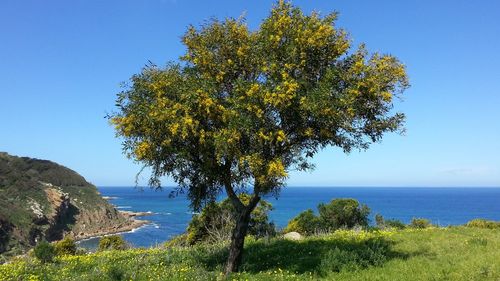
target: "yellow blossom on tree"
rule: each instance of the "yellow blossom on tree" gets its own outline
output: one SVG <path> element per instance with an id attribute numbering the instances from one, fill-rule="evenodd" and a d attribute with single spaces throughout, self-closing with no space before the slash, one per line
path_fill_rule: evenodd
<path id="1" fill-rule="evenodd" d="M 148 65 L 139 73 L 132 76 L 130 85 L 119 94 L 117 100 L 117 112 L 110 117 L 118 136 L 122 137 L 124 150 L 129 156 L 151 168 L 150 186 L 160 187 L 160 178 L 170 175 L 178 184 L 178 188 L 186 192 L 193 208 L 199 209 L 225 191 L 239 215 L 229 254 L 227 271 L 234 271 L 238 266 L 248 223 L 248 217 L 262 196 L 284 188 L 289 169 L 306 170 L 313 166 L 308 162 L 322 147 L 335 146 L 346 152 L 356 149 L 366 149 L 373 142 L 380 141 L 384 134 L 402 129 L 404 115 L 393 110 L 393 100 L 408 87 L 405 67 L 393 56 L 368 53 L 364 45 L 354 48 L 347 32 L 336 26 L 337 13 L 321 16 L 316 13 L 307 15 L 287 1 L 278 1 L 257 29 L 250 30 L 243 19 L 212 20 L 198 27 L 190 26 L 181 40 L 187 49 L 180 62 L 172 62 L 161 68 L 155 65 Z M 242 202 L 237 195 L 243 189 L 251 194 L 248 201 Z"/>

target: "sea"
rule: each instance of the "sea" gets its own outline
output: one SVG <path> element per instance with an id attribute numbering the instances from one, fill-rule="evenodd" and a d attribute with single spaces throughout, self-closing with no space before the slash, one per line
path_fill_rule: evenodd
<path id="1" fill-rule="evenodd" d="M 336 198 L 353 198 L 368 206 L 371 211 L 370 218 L 373 223 L 375 214 L 380 214 L 387 219 L 396 219 L 408 223 L 414 218 L 428 218 L 432 223 L 442 226 L 465 224 L 469 220 L 476 218 L 481 218 L 500 221 L 500 188 L 492 188 L 472 187 L 462 188 L 386 187 L 284 187 L 278 197 L 268 196 L 263 198 L 272 204 L 274 209 L 270 212 L 270 218 L 279 229 L 286 226 L 288 221 L 304 210 L 311 209 L 317 212 L 317 204 L 326 203 Z M 147 188 L 127 187 L 98 187 L 102 196 L 106 196 L 111 204 L 115 205 L 118 210 L 151 212 L 153 214 L 138 218 L 150 221 L 150 223 L 134 230 L 120 234 L 132 247 L 153 247 L 161 244 L 175 236 L 184 232 L 194 213 L 189 206 L 189 202 L 185 195 L 181 194 L 173 198 L 169 196 L 172 189 L 166 188 L 160 191 Z M 100 239 L 96 237 L 80 241 L 78 246 L 91 250 L 95 250 Z"/>

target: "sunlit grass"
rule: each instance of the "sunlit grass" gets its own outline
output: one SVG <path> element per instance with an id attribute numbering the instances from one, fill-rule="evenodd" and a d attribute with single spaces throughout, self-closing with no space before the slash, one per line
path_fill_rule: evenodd
<path id="1" fill-rule="evenodd" d="M 242 266 L 242 272 L 232 275 L 230 280 L 299 280 L 314 279 L 337 280 L 500 280 L 500 230 L 459 227 L 446 228 L 409 229 L 397 231 L 341 231 L 331 234 L 310 237 L 300 241 L 290 241 L 281 239 L 257 240 L 249 239 L 246 245 L 245 259 Z M 199 245 L 185 248 L 181 247 L 143 249 L 100 252 L 86 255 L 57 257 L 54 263 L 43 264 L 32 258 L 23 258 L 0 266 L 0 280 L 220 280 L 224 277 L 222 273 L 227 251 L 224 245 Z"/>

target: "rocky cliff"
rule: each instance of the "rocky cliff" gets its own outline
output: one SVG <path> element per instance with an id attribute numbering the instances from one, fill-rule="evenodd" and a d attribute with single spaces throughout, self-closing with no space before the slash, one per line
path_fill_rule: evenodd
<path id="1" fill-rule="evenodd" d="M 67 168 L 50 161 L 30 158 L 13 156 L 0 152 L 0 255 L 12 255 L 21 253 L 33 246 L 42 239 L 49 241 L 59 240 L 64 236 L 68 235 L 78 239 L 108 233 L 123 231 L 139 226 L 142 222 L 134 220 L 119 213 L 114 207 L 101 197 L 96 187 L 86 181 L 82 176 Z"/>

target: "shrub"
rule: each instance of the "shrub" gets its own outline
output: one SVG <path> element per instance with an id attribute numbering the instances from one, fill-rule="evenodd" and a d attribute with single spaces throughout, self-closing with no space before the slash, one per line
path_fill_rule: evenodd
<path id="1" fill-rule="evenodd" d="M 327 274 L 330 272 L 351 271 L 355 271 L 372 266 L 379 266 L 387 261 L 390 250 L 390 245 L 385 241 L 378 238 L 374 238 L 363 241 L 363 243 L 350 245 L 342 247 L 336 247 L 328 251 L 322 256 L 320 268 L 323 273 Z"/>
<path id="2" fill-rule="evenodd" d="M 45 241 L 42 241 L 36 245 L 33 252 L 35 257 L 43 263 L 54 261 L 53 260 L 56 254 L 55 247 L 51 244 Z"/>
<path id="3" fill-rule="evenodd" d="M 89 253 L 87 249 L 83 248 L 77 248 L 75 254 L 76 255 L 84 255 Z"/>
<path id="4" fill-rule="evenodd" d="M 341 228 L 352 228 L 356 226 L 367 227 L 369 222 L 368 217 L 370 210 L 366 205 L 360 205 L 358 201 L 354 199 L 335 199 L 327 204 L 319 204 L 318 206 L 319 216 L 322 227 L 328 230 L 335 230 Z"/>
<path id="5" fill-rule="evenodd" d="M 99 243 L 98 249 L 99 251 L 110 250 L 124 250 L 128 248 L 128 246 L 126 242 L 121 236 L 117 235 L 112 235 L 110 236 L 105 236 L 100 238 Z"/>
<path id="6" fill-rule="evenodd" d="M 365 205 L 360 205 L 358 201 L 354 199 L 333 199 L 330 203 L 318 205 L 319 216 L 316 216 L 312 210 L 308 210 L 301 213 L 290 221 L 284 231 L 296 231 L 302 234 L 309 235 L 318 232 L 327 232 L 343 228 L 353 228 L 357 226 L 364 228 L 368 227 L 368 216 L 370 212 L 369 208 Z"/>
<path id="7" fill-rule="evenodd" d="M 375 221 L 377 226 L 380 227 L 384 227 L 385 225 L 385 221 L 382 215 L 380 214 L 376 214 L 375 217 Z"/>
<path id="8" fill-rule="evenodd" d="M 182 247 L 187 246 L 189 245 L 187 237 L 188 237 L 186 233 L 185 233 L 183 234 L 182 234 L 175 236 L 169 240 L 164 243 L 164 246 L 167 247 L 178 247 L 178 246 Z"/>
<path id="9" fill-rule="evenodd" d="M 500 222 L 498 222 L 482 219 L 474 219 L 468 222 L 467 222 L 466 226 L 469 227 L 483 228 L 490 229 L 495 229 L 500 228 Z"/>
<path id="10" fill-rule="evenodd" d="M 390 220 L 385 220 L 384 223 L 386 227 L 401 229 L 407 228 L 406 227 L 406 223 L 405 225 L 402 221 L 395 219 L 388 219 Z"/>
<path id="11" fill-rule="evenodd" d="M 387 219 L 389 220 L 384 219 L 382 215 L 378 214 L 376 214 L 375 217 L 375 219 L 377 227 L 382 228 L 391 228 L 402 229 L 406 228 L 406 225 L 402 222 L 400 220 L 392 219 Z"/>
<path id="12" fill-rule="evenodd" d="M 187 229 L 186 239 L 188 244 L 192 245 L 201 242 L 214 242 L 225 241 L 230 239 L 235 222 L 235 217 L 237 213 L 228 198 L 220 202 L 213 202 L 208 204 L 198 215 L 194 215 Z M 275 235 L 275 228 L 273 223 L 269 222 L 268 213 L 272 209 L 272 205 L 262 199 L 252 213 L 249 222 L 248 234 L 258 238 L 262 237 Z M 249 202 L 250 197 L 244 193 L 239 196 L 244 205 Z"/>
<path id="13" fill-rule="evenodd" d="M 116 281 L 125 280 L 125 273 L 124 269 L 119 266 L 115 265 L 113 265 L 108 268 L 107 272 L 106 272 L 110 280 Z"/>
<path id="14" fill-rule="evenodd" d="M 291 220 L 289 222 L 287 226 L 284 230 L 286 232 L 290 232 L 294 231 L 306 235 L 310 235 L 315 233 L 315 232 L 319 231 L 320 227 L 319 219 L 314 213 L 312 209 L 308 209 L 297 216 Z"/>
<path id="15" fill-rule="evenodd" d="M 413 218 L 410 224 L 410 227 L 417 228 L 426 228 L 432 226 L 429 220 L 424 218 Z"/>
<path id="16" fill-rule="evenodd" d="M 55 243 L 55 246 L 54 244 L 56 254 L 60 256 L 65 255 L 75 255 L 77 250 L 76 244 L 73 239 L 67 237 Z"/>

